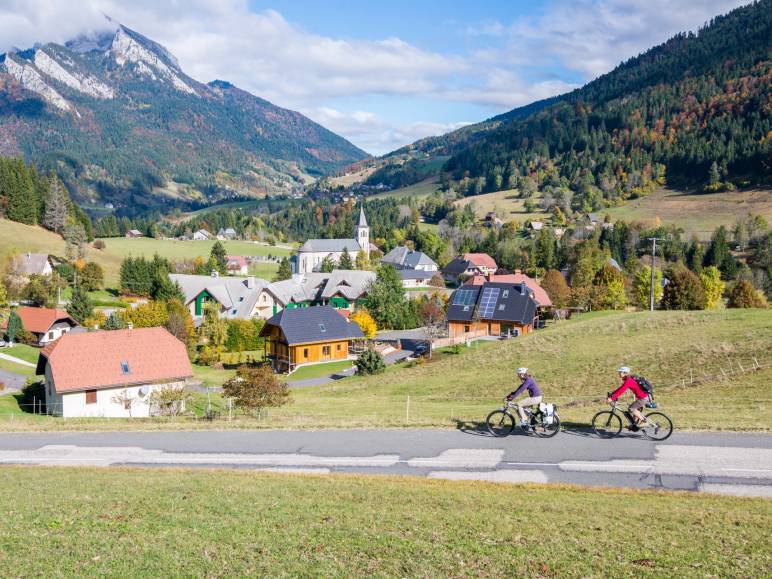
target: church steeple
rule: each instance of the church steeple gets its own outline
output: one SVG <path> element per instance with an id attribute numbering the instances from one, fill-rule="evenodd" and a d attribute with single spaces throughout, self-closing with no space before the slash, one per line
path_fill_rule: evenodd
<path id="1" fill-rule="evenodd" d="M 369 228 L 364 211 L 364 206 L 361 204 L 358 224 L 356 230 L 356 238 L 362 250 L 366 253 L 369 259 Z"/>

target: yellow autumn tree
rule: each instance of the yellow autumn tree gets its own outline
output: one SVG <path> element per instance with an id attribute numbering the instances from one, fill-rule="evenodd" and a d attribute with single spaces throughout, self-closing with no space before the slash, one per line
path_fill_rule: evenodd
<path id="1" fill-rule="evenodd" d="M 375 321 L 366 309 L 360 308 L 355 311 L 350 317 L 351 321 L 355 322 L 360 328 L 367 339 L 371 339 L 376 335 L 377 325 Z"/>
<path id="2" fill-rule="evenodd" d="M 719 269 L 715 266 L 710 266 L 703 269 L 699 276 L 705 293 L 706 301 L 706 309 L 712 309 L 716 308 L 721 304 L 721 300 L 725 289 L 725 284 L 721 279 L 721 274 Z"/>

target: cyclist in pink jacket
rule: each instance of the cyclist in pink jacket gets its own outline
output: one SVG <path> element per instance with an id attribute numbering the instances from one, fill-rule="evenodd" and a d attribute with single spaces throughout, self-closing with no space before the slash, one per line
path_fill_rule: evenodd
<path id="1" fill-rule="evenodd" d="M 620 398 L 629 388 L 635 396 L 634 402 L 628 407 L 628 411 L 632 414 L 637 425 L 644 420 L 641 411 L 648 399 L 648 395 L 640 386 L 631 374 L 631 369 L 627 366 L 621 366 L 618 371 L 622 383 L 607 399 L 608 404 Z"/>

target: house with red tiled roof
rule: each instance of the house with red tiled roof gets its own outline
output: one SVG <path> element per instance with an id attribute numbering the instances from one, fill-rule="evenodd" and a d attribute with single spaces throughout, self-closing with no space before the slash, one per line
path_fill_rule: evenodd
<path id="1" fill-rule="evenodd" d="M 540 308 L 549 308 L 553 305 L 549 296 L 545 290 L 539 285 L 537 281 L 518 270 L 511 274 L 497 274 L 485 276 L 480 275 L 469 278 L 464 285 L 482 285 L 486 282 L 520 284 L 524 284 L 533 292 L 533 298 L 537 303 Z"/>
<path id="2" fill-rule="evenodd" d="M 466 253 L 455 258 L 443 268 L 442 272 L 444 277 L 447 282 L 452 283 L 462 282 L 471 277 L 478 275 L 492 275 L 497 271 L 498 267 L 494 259 L 486 253 Z"/>
<path id="3" fill-rule="evenodd" d="M 57 309 L 32 307 L 25 306 L 14 310 L 21 320 L 23 330 L 32 333 L 36 338 L 38 345 L 43 346 L 48 343 L 56 340 L 66 333 L 80 326 L 66 311 Z M 7 327 L 7 321 L 3 321 L 3 328 Z"/>
<path id="4" fill-rule="evenodd" d="M 243 256 L 235 256 L 229 255 L 225 257 L 227 261 L 226 270 L 229 275 L 243 276 L 248 275 L 248 266 L 249 264 L 247 258 Z"/>
<path id="5" fill-rule="evenodd" d="M 46 346 L 39 356 L 36 373 L 44 376 L 47 414 L 66 417 L 145 417 L 161 413 L 165 410 L 159 407 L 153 396 L 154 392 L 166 388 L 181 389 L 193 374 L 185 345 L 165 329 L 159 327 L 67 334 Z"/>

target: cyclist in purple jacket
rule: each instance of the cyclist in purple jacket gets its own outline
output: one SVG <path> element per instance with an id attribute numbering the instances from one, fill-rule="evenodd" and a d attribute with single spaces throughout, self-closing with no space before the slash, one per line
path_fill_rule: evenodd
<path id="1" fill-rule="evenodd" d="M 520 401 L 516 406 L 518 412 L 521 420 L 520 426 L 525 429 L 528 425 L 528 421 L 523 407 L 538 405 L 542 400 L 542 391 L 526 367 L 517 368 L 517 374 L 521 382 L 520 386 L 507 396 L 507 401 L 511 402 L 527 390 L 528 396 Z"/>

